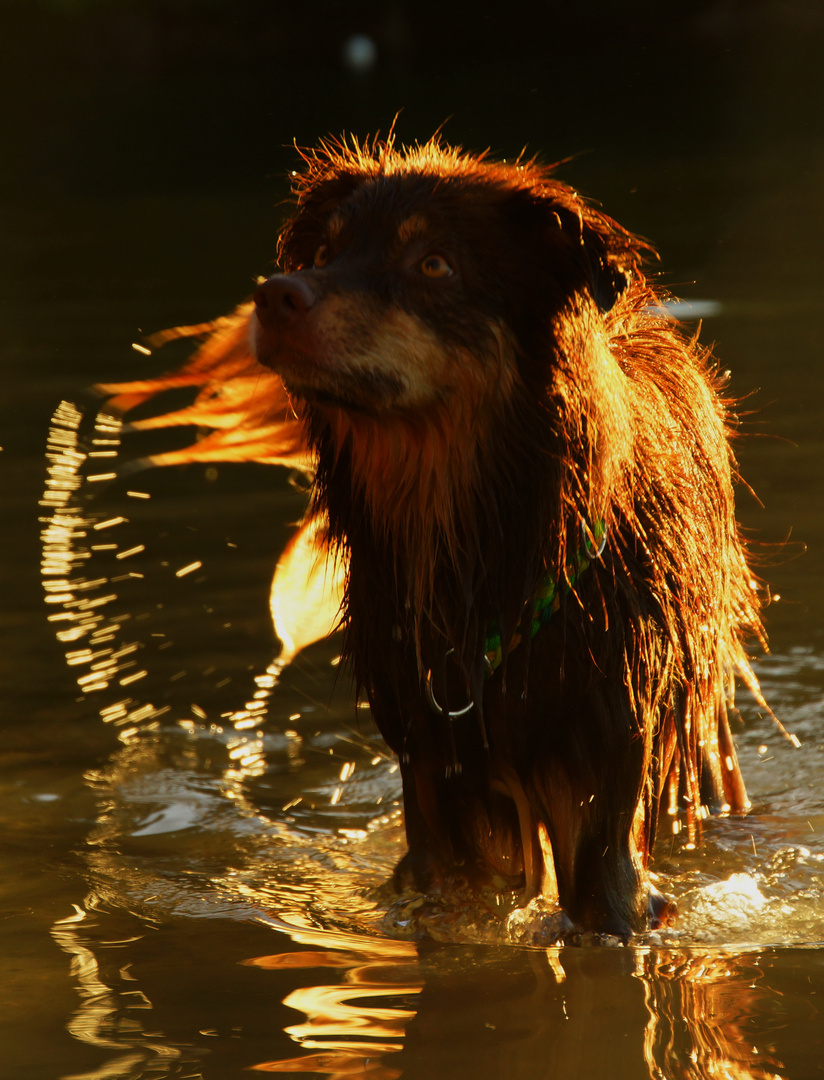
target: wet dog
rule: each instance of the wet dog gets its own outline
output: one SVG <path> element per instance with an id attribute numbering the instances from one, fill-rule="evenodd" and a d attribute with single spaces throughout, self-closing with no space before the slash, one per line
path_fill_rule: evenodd
<path id="1" fill-rule="evenodd" d="M 665 298 L 644 272 L 650 249 L 534 162 L 497 163 L 434 143 L 402 150 L 390 141 L 327 143 L 306 154 L 295 184 L 297 205 L 279 240 L 280 273 L 259 284 L 252 302 L 218 324 L 181 331 L 211 334 L 186 369 L 165 379 L 107 388 L 123 409 L 170 385 L 204 385 L 194 407 L 152 423 L 195 422 L 216 429 L 189 451 L 156 460 L 250 458 L 311 467 L 315 481 L 306 529 L 345 566 L 341 611 L 346 656 L 402 772 L 408 852 L 396 870 L 396 882 L 434 895 L 490 889 L 560 906 L 576 927 L 624 936 L 671 919 L 671 907 L 650 886 L 647 869 L 660 816 L 695 837 L 707 812 L 743 812 L 749 806 L 729 728 L 734 676 L 738 673 L 758 693 L 743 642 L 762 638 L 758 596 L 734 517 L 730 409 L 712 358 L 665 313 Z"/>

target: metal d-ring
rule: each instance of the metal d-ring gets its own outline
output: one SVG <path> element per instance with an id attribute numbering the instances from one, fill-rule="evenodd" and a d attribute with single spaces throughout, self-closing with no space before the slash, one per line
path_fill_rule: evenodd
<path id="1" fill-rule="evenodd" d="M 470 699 L 466 705 L 457 710 L 445 710 L 435 698 L 432 686 L 432 669 L 427 670 L 425 685 L 426 698 L 430 707 L 437 715 L 445 717 L 450 720 L 456 719 L 468 714 L 475 706 L 474 699 Z M 485 669 L 491 674 L 492 668 L 488 659 L 485 655 L 484 660 Z M 455 653 L 454 647 L 446 651 L 446 658 Z"/>
<path id="2" fill-rule="evenodd" d="M 603 528 L 603 532 L 597 547 L 595 544 L 596 539 L 595 535 L 587 523 L 586 519 L 582 515 L 580 522 L 582 538 L 582 542 L 584 554 L 589 561 L 593 561 L 601 557 L 606 546 L 607 532 L 606 527 Z"/>

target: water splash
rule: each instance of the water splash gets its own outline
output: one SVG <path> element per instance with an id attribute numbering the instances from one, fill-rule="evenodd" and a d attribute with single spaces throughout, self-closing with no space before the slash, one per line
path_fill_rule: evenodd
<path id="1" fill-rule="evenodd" d="M 383 922 L 375 922 L 376 901 L 348 903 L 353 892 L 362 898 L 386 879 L 402 851 L 397 767 L 374 734 L 365 735 L 335 718 L 318 725 L 309 703 L 297 711 L 278 709 L 284 674 L 299 652 L 331 626 L 342 568 L 330 566 L 328 576 L 309 573 L 320 546 L 313 528 L 299 532 L 282 559 L 272 592 L 272 607 L 284 645 L 281 654 L 256 675 L 247 701 L 210 721 L 206 709 L 192 702 L 183 713 L 149 695 L 158 693 L 158 672 L 145 658 L 153 636 L 170 645 L 164 634 L 150 634 L 123 590 L 145 591 L 146 545 L 139 541 L 125 499 L 143 507 L 150 493 L 120 486 L 112 499 L 123 428 L 118 418 L 104 411 L 90 416 L 68 401 L 55 410 L 48 436 L 46 489 L 42 499 L 43 584 L 48 614 L 83 696 L 96 699 L 100 718 L 117 729 L 121 743 L 137 753 L 114 759 L 106 777 L 108 814 L 96 839 L 96 873 L 110 878 L 113 891 L 131 891 L 120 853 L 134 843 L 186 833 L 216 842 L 228 817 L 233 851 L 241 834 L 252 841 L 242 873 L 206 873 L 200 887 L 217 890 L 228 902 L 262 911 L 310 912 L 319 926 L 341 920 L 352 929 L 453 940 L 530 944 L 536 934 L 545 942 L 552 938 L 556 912 L 517 913 L 500 925 L 493 902 L 481 913 L 441 911 L 425 898 L 381 899 Z M 678 929 L 648 936 L 651 944 L 824 941 L 824 853 L 819 838 L 824 822 L 816 732 L 820 708 L 821 661 L 807 651 L 769 658 L 761 677 L 772 697 L 805 736 L 806 754 L 772 754 L 774 735 L 769 718 L 751 719 L 738 745 L 758 812 L 746 818 L 706 822 L 703 851 L 691 852 L 671 837 L 672 851 L 656 853 L 660 889 L 675 894 L 682 912 Z M 201 581 L 202 560 L 187 557 L 167 577 L 173 583 Z M 315 673 L 319 711 L 334 681 L 329 669 Z M 174 769 L 165 762 L 181 737 L 187 747 Z M 150 859 L 137 891 L 144 893 L 158 866 Z M 307 594 L 308 581 L 328 583 L 315 594 Z M 191 871 L 197 861 L 187 849 L 184 861 Z M 195 799 L 186 787 L 194 780 L 201 795 Z M 192 772 L 192 757 L 206 759 Z"/>
<path id="2" fill-rule="evenodd" d="M 124 690 L 148 675 L 138 660 L 141 643 L 122 636 L 131 614 L 113 607 L 119 598 L 114 588 L 119 580 L 143 577 L 129 570 L 118 576 L 92 576 L 90 569 L 96 552 L 112 552 L 117 561 L 124 561 L 143 549 L 141 544 L 121 548 L 114 538 L 116 528 L 129 522 L 127 517 L 90 508 L 86 485 L 114 479 L 116 472 L 88 473 L 100 458 L 113 459 L 120 445 L 121 420 L 99 411 L 88 436 L 82 432 L 85 416 L 73 403 L 62 401 L 54 413 L 47 440 L 47 482 L 40 506 L 52 512 L 40 519 L 42 552 L 41 571 L 46 602 L 58 641 L 65 646 L 68 666 L 79 669 L 76 680 L 83 695 L 115 687 Z M 120 739 L 127 740 L 143 729 L 156 728 L 158 719 L 169 710 L 127 696 L 101 709 L 101 718 L 119 728 Z M 126 492 L 132 498 L 148 498 L 145 492 Z"/>

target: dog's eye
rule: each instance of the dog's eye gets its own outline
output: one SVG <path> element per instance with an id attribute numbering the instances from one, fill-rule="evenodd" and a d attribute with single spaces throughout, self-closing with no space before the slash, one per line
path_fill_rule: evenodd
<path id="1" fill-rule="evenodd" d="M 449 262 L 442 256 L 435 254 L 426 256 L 420 263 L 419 268 L 420 272 L 425 276 L 432 278 L 445 278 L 453 275 L 453 269 Z"/>
<path id="2" fill-rule="evenodd" d="M 315 252 L 313 260 L 313 266 L 316 268 L 322 268 L 327 265 L 329 258 L 328 246 L 325 244 L 321 244 Z"/>

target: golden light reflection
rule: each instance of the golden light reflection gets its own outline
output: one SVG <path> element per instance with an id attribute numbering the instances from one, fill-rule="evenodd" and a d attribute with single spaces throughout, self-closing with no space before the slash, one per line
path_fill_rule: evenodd
<path id="1" fill-rule="evenodd" d="M 74 905 L 74 913 L 53 923 L 51 934 L 59 948 L 71 958 L 71 971 L 81 1002 L 66 1023 L 67 1032 L 79 1042 L 106 1053 L 106 1060 L 99 1068 L 93 1067 L 81 1074 L 75 1073 L 70 1080 L 110 1080 L 114 1077 L 148 1075 L 142 1071 L 147 1066 L 156 1077 L 176 1075 L 184 1059 L 193 1060 L 188 1048 L 183 1049 L 146 1031 L 140 1014 L 153 1011 L 154 1005 L 139 988 L 126 966 L 119 968 L 116 987 L 111 977 L 102 971 L 100 943 L 94 939 L 96 909 L 94 901 L 88 898 L 84 906 Z M 109 942 L 109 946 L 125 947 L 141 938 L 137 935 L 121 941 Z M 200 1072 L 190 1072 L 193 1078 L 201 1076 Z"/>
<path id="2" fill-rule="evenodd" d="M 759 986 L 761 975 L 756 955 L 695 951 L 639 950 L 637 954 L 636 976 L 642 982 L 648 1018 L 644 1033 L 644 1055 L 651 1080 L 663 1080 L 671 1077 L 682 1080 L 785 1080 L 782 1063 L 775 1058 L 773 1048 L 754 1035 L 757 1017 L 763 1013 L 767 992 Z"/>
<path id="3" fill-rule="evenodd" d="M 89 512 L 80 502 L 80 492 L 86 482 L 114 478 L 114 473 L 84 476 L 83 467 L 91 457 L 116 455 L 116 450 L 95 450 L 95 446 L 119 447 L 121 421 L 105 413 L 98 413 L 91 436 L 81 439 L 79 432 L 85 416 L 74 404 L 63 401 L 54 413 L 47 440 L 47 482 L 40 506 L 51 511 L 50 516 L 41 518 L 42 576 L 46 604 L 55 609 L 47 617 L 55 626 L 57 640 L 67 647 L 66 658 L 69 665 L 81 669 L 75 680 L 84 695 L 114 686 L 128 687 L 148 674 L 137 662 L 138 641 L 115 643 L 124 623 L 130 619 L 128 612 L 112 616 L 107 609 L 118 599 L 116 591 L 109 591 L 110 578 L 85 576 L 95 549 L 117 550 L 118 543 L 94 544 L 91 538 L 129 522 L 120 514 L 106 516 Z M 129 738 L 139 726 L 150 726 L 165 710 L 134 703 L 134 709 L 110 711 L 103 718 L 119 726 L 121 739 Z M 117 559 L 134 553 L 133 549 L 114 555 Z"/>
<path id="4" fill-rule="evenodd" d="M 296 1044 L 295 1054 L 248 1061 L 248 1048 L 238 1027 L 238 1063 L 257 1073 L 321 1074 L 339 1080 L 363 1075 L 374 1080 L 395 1080 L 406 1073 L 446 1075 L 449 1061 L 458 1061 L 475 1080 L 499 1080 L 502 1060 L 513 1076 L 609 1076 L 619 1053 L 622 1076 L 648 1076 L 650 1080 L 789 1080 L 770 1040 L 770 1032 L 786 1023 L 785 1012 L 764 978 L 759 955 L 691 950 L 609 949 L 491 950 L 429 949 L 420 956 L 414 944 L 302 925 L 302 915 L 291 911 L 287 919 L 262 916 L 260 922 L 306 948 L 251 957 L 239 963 L 298 983 L 305 971 L 324 972 L 318 985 L 295 987 L 281 999 L 304 1018 L 282 1029 Z M 126 1073 L 125 1066 L 153 1062 L 158 1076 L 172 1075 L 181 1060 L 193 1060 L 210 1052 L 200 1039 L 175 1042 L 160 1034 L 164 1028 L 180 1029 L 171 1000 L 152 1001 L 131 969 L 129 950 L 147 928 L 135 921 L 136 934 L 114 940 L 96 925 L 96 900 L 91 899 L 53 927 L 54 939 L 70 956 L 81 1003 L 67 1026 L 77 1040 L 115 1055 L 100 1070 L 82 1074 L 89 1080 Z M 214 1012 L 210 1029 L 187 1006 L 186 1019 L 201 1035 L 215 1032 Z M 154 1010 L 150 1033 L 140 1018 Z M 229 921 L 225 940 L 229 949 L 235 923 Z M 122 951 L 119 965 L 111 962 L 114 947 Z M 409 1027 L 415 1021 L 415 1040 L 408 1046 Z"/>
<path id="5" fill-rule="evenodd" d="M 638 1069 L 652 1080 L 787 1080 L 764 1029 L 771 1002 L 770 990 L 762 987 L 757 954 L 635 949 L 635 977 L 642 985 L 643 1012 L 619 951 L 514 950 L 511 961 L 489 954 L 487 967 L 454 967 L 451 951 L 429 953 L 421 965 L 414 945 L 306 929 L 272 920 L 297 942 L 327 947 L 258 957 L 245 962 L 263 969 L 337 969 L 343 974 L 339 982 L 295 989 L 283 1001 L 307 1018 L 284 1029 L 307 1053 L 254 1064 L 253 1071 L 277 1073 L 322 1073 L 337 1078 L 365 1075 L 382 1080 L 401 1076 L 406 1059 L 391 1057 L 404 1049 L 407 1026 L 417 1016 L 418 1032 L 428 1031 L 433 1041 L 428 1053 L 437 1061 L 450 1029 L 459 1050 L 467 1036 L 467 1011 L 477 1010 L 475 1025 L 482 1021 L 491 1061 L 508 1053 L 515 1073 L 529 1061 L 577 1062 L 581 1069 L 604 1065 L 605 1047 L 579 1043 L 583 1033 L 602 1026 L 608 1043 L 621 1029 L 623 1056 L 635 1045 Z M 476 1047 L 464 1047 L 477 1077 L 497 1075 L 493 1068 L 487 1073 Z M 610 1013 L 610 987 L 626 986 L 617 1015 Z M 601 971 L 603 1003 L 592 997 L 593 977 Z"/>
<path id="6" fill-rule="evenodd" d="M 251 1066 L 252 1071 L 276 1073 L 319 1072 L 341 1080 L 356 1074 L 376 1080 L 395 1080 L 402 1072 L 384 1059 L 402 1049 L 406 1026 L 417 1014 L 411 1005 L 425 984 L 418 966 L 417 948 L 412 943 L 300 927 L 272 920 L 296 942 L 325 946 L 321 948 L 256 957 L 243 962 L 249 966 L 275 970 L 292 969 L 335 968 L 343 972 L 340 983 L 297 988 L 284 999 L 284 1004 L 305 1014 L 306 1021 L 286 1027 L 286 1033 L 310 1053 L 289 1058 L 262 1062 Z"/>

